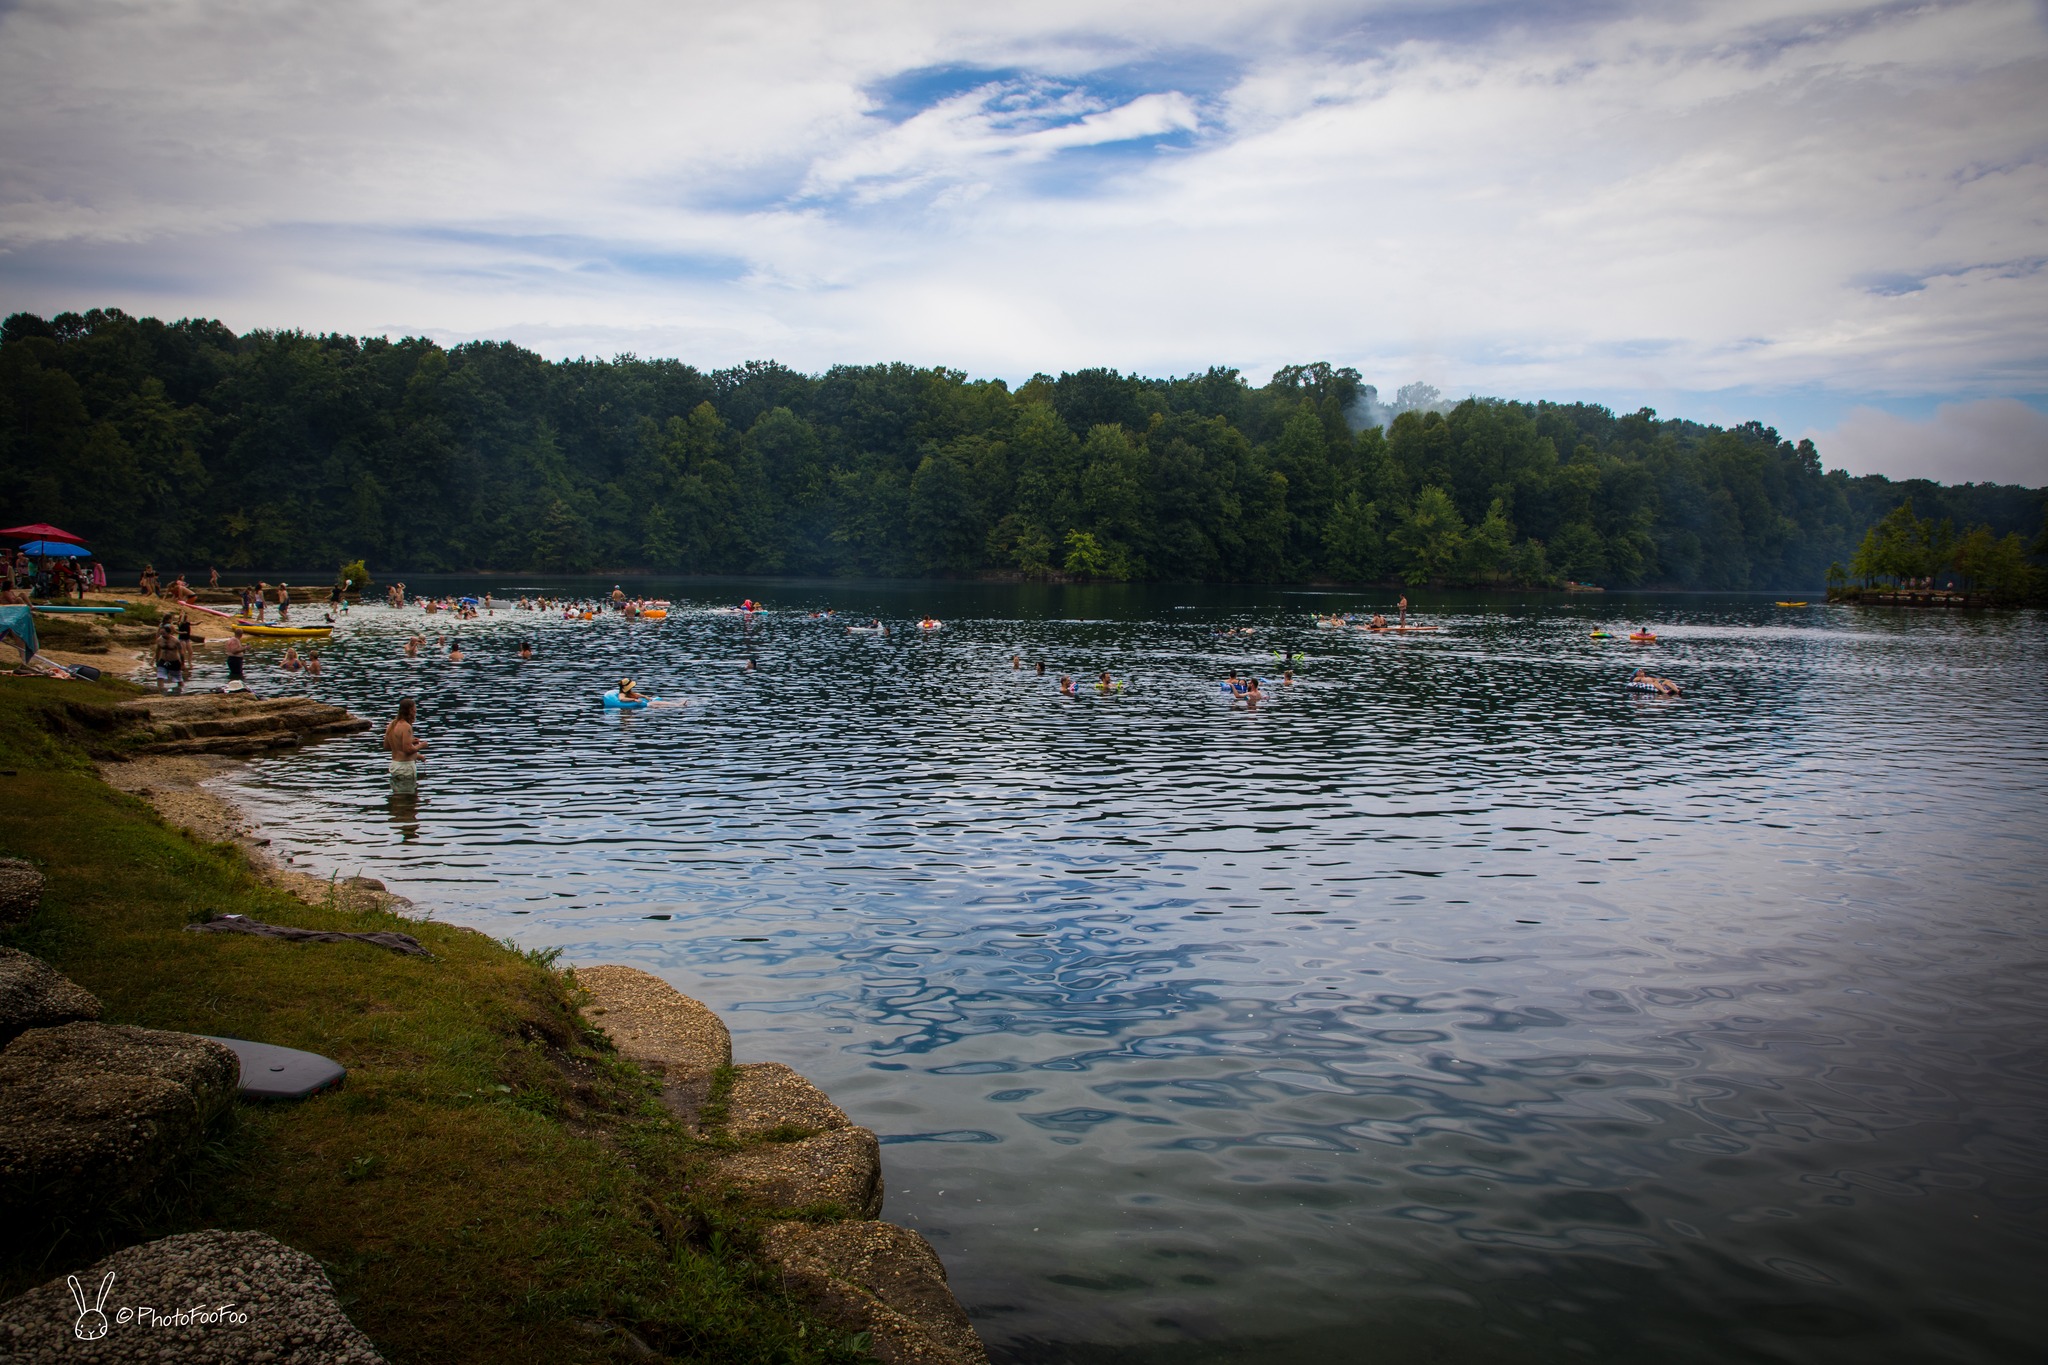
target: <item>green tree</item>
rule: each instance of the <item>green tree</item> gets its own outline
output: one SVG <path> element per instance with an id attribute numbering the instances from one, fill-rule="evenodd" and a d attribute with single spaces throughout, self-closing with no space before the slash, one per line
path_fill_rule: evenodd
<path id="1" fill-rule="evenodd" d="M 1402 553 L 1400 572 L 1407 583 L 1441 582 L 1454 575 L 1465 552 L 1466 526 L 1447 490 L 1433 485 L 1423 488 L 1391 534 L 1395 547 Z"/>
<path id="2" fill-rule="evenodd" d="M 1469 577 L 1482 582 L 1494 582 L 1512 576 L 1515 568 L 1514 545 L 1514 528 L 1508 517 L 1505 499 L 1497 496 L 1489 504 L 1485 518 L 1471 530 L 1466 543 Z"/>

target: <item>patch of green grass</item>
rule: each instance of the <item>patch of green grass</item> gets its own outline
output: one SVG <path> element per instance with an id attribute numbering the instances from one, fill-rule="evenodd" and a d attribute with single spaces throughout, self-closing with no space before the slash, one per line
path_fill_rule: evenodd
<path id="1" fill-rule="evenodd" d="M 42 910 L 3 940 L 48 960 L 102 1000 L 107 1021 L 260 1040 L 327 1054 L 350 1068 L 344 1088 L 298 1104 L 237 1105 L 198 1155 L 137 1204 L 108 1217 L 9 1228 L 0 1233 L 0 1297 L 10 1296 L 130 1243 L 199 1227 L 260 1228 L 326 1263 L 347 1310 L 392 1362 L 610 1361 L 635 1358 L 638 1341 L 675 1358 L 722 1362 L 820 1362 L 865 1359 L 864 1343 L 825 1327 L 785 1298 L 754 1256 L 759 1218 L 707 1172 L 709 1151 L 662 1110 L 654 1081 L 610 1051 L 576 1014 L 573 983 L 545 953 L 520 953 L 471 930 L 330 904 L 312 907 L 258 882 L 237 849 L 200 844 L 165 826 L 145 804 L 98 781 L 84 750 L 117 747 L 118 724 L 105 713 L 133 688 L 0 678 L 0 795 L 0 852 L 37 862 L 50 882 Z M 436 955 L 431 962 L 359 944 L 293 943 L 185 930 L 219 911 L 321 929 L 403 929 Z"/>

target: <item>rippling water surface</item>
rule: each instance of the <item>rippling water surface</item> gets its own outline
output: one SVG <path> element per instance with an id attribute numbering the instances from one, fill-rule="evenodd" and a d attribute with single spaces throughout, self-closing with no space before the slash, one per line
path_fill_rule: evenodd
<path id="1" fill-rule="evenodd" d="M 438 914 L 581 962 L 630 961 L 720 1009 L 742 1060 L 787 1060 L 887 1143 L 888 1216 L 930 1236 L 999 1359 L 1389 1362 L 1649 1358 L 1679 1361 L 2010 1361 L 2039 1358 L 2048 1100 L 2042 837 L 2048 753 L 2048 632 L 2040 615 L 1779 609 L 1757 598 L 1430 599 L 1438 636 L 1374 637 L 1314 630 L 1314 610 L 1382 605 L 1365 596 L 1242 590 L 693 583 L 666 589 L 699 604 L 658 625 L 503 614 L 458 628 L 468 662 L 405 661 L 402 638 L 449 622 L 367 607 L 347 620 L 312 691 L 379 719 L 416 693 L 429 749 L 416 810 L 390 803 L 374 733 L 253 766 L 237 789 L 302 865 L 377 876 Z M 623 673 L 691 704 L 679 711 L 605 713 L 597 694 Z M 1249 712 L 1216 688 L 1227 669 L 1270 677 L 1298 651 L 1297 681 Z M 1683 699 L 1643 697 L 1619 686 L 1637 661 L 1686 683 Z M 1054 679 L 1108 669 L 1127 689 L 1063 699 Z M 1587 637 L 1641 618 L 1658 626 L 1656 647 Z M 704 609 L 746 591 L 775 609 L 753 622 Z M 845 620 L 882 615 L 891 637 L 847 635 Z"/>

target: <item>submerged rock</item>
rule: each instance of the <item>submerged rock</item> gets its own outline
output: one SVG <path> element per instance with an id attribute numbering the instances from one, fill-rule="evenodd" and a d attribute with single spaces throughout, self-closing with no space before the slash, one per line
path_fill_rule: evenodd
<path id="1" fill-rule="evenodd" d="M 762 1253 L 780 1272 L 786 1289 L 805 1299 L 819 1316 L 844 1330 L 869 1333 L 873 1356 L 887 1365 L 987 1365 L 986 1350 L 948 1287 L 942 1262 L 926 1240 L 910 1230 L 873 1220 L 819 1224 L 793 1221 L 770 1224 L 762 1233 Z"/>
<path id="2" fill-rule="evenodd" d="M 10 948 L 0 947 L 0 1046 L 27 1030 L 98 1019 L 102 1013 L 99 1001 L 39 958 Z"/>
<path id="3" fill-rule="evenodd" d="M 29 918 L 39 907 L 45 884 L 44 876 L 35 866 L 24 860 L 12 858 L 0 858 L 0 925 L 18 924 Z"/>
<path id="4" fill-rule="evenodd" d="M 239 1064 L 230 1049 L 194 1035 L 80 1022 L 24 1032 L 0 1052 L 0 1206 L 76 1211 L 113 1204 L 144 1189 L 197 1142 L 207 1125 L 232 1101 L 239 1079 Z"/>
<path id="5" fill-rule="evenodd" d="M 342 1310 L 324 1270 L 314 1258 L 263 1233 L 206 1230 L 129 1247 L 70 1277 L 55 1279 L 0 1306 L 0 1360 L 27 1365 L 75 1361 L 162 1362 L 167 1365 L 380 1365 L 384 1359 Z M 86 1299 L 82 1313 L 69 1283 L 75 1279 Z"/>
<path id="6" fill-rule="evenodd" d="M 775 1209 L 798 1209 L 821 1204 L 835 1204 L 851 1215 L 872 1219 L 880 1213 L 884 1194 L 878 1139 L 869 1129 L 850 1126 L 789 1142 L 768 1142 L 717 1158 L 712 1164 L 717 1173 L 754 1201 Z"/>

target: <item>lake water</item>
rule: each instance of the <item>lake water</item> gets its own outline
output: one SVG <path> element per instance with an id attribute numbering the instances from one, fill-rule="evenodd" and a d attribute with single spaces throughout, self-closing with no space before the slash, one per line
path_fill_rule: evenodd
<path id="1" fill-rule="evenodd" d="M 888 1216 L 929 1236 L 999 1361 L 2014 1361 L 2040 1358 L 2048 1160 L 2048 1003 L 2044 1003 L 2048 628 L 2042 615 L 1777 608 L 1763 598 L 1414 596 L 1440 635 L 1371 636 L 1314 629 L 1315 610 L 1390 607 L 1379 595 L 1217 589 L 694 582 L 664 589 L 698 604 L 659 624 L 502 614 L 457 628 L 468 662 L 405 661 L 402 638 L 449 621 L 367 607 L 347 619 L 310 691 L 380 720 L 415 693 L 429 750 L 417 808 L 392 806 L 373 733 L 251 766 L 235 787 L 301 867 L 376 876 L 438 915 L 583 963 L 628 962 L 656 972 L 725 1015 L 740 1059 L 790 1062 L 887 1143 Z M 602 711 L 598 694 L 624 674 L 689 706 L 634 715 Z M 1231 669 L 1270 680 L 1256 711 L 1230 704 L 1216 684 Z M 1620 686 L 1639 661 L 1687 685 L 1680 700 Z M 1054 680 L 1108 669 L 1125 690 L 1060 697 Z M 752 621 L 703 609 L 746 592 L 774 609 Z M 1648 620 L 1658 645 L 1588 638 Z M 887 639 L 842 629 L 878 614 L 895 628 Z"/>

